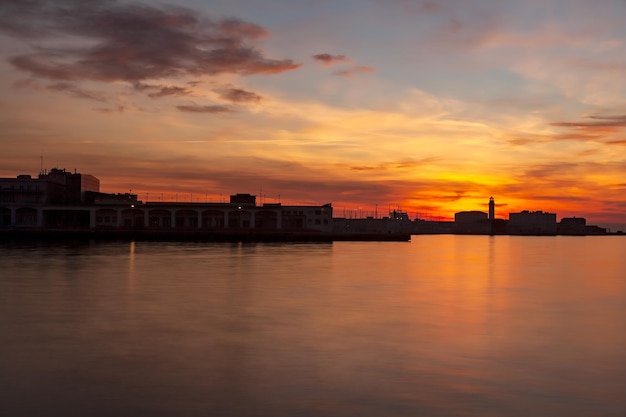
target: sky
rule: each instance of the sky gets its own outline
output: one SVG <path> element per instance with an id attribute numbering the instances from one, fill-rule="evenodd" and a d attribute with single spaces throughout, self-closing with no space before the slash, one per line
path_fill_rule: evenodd
<path id="1" fill-rule="evenodd" d="M 626 0 L 440 0 L 436 1 L 382 0 L 260 0 L 145 2 L 118 0 L 0 0 L 0 177 L 13 177 L 55 167 L 97 176 L 103 192 L 135 192 L 141 200 L 220 201 L 237 192 L 257 195 L 257 202 L 292 204 L 333 204 L 335 215 L 386 215 L 389 209 L 400 209 L 425 220 L 452 219 L 456 211 L 486 210 L 490 195 L 496 199 L 496 218 L 523 210 L 544 210 L 562 217 L 586 217 L 588 223 L 623 225 L 626 220 Z"/>

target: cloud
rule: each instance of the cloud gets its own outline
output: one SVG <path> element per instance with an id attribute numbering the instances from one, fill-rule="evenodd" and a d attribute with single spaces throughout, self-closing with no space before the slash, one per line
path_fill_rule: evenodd
<path id="1" fill-rule="evenodd" d="M 112 0 L 96 1 L 62 0 L 57 2 L 36 2 L 24 1 L 5 3 L 0 20 L 0 30 L 9 35 L 37 42 L 33 52 L 14 56 L 9 60 L 15 67 L 37 77 L 63 81 L 91 80 L 105 82 L 124 81 L 136 83 L 146 80 L 188 76 L 214 75 L 223 73 L 242 74 L 270 74 L 293 70 L 301 66 L 289 59 L 266 58 L 255 42 L 268 35 L 266 29 L 255 24 L 233 19 L 216 21 L 198 15 L 196 11 L 180 7 L 145 5 L 117 2 Z M 81 42 L 56 42 L 61 39 L 77 39 Z"/>
<path id="2" fill-rule="evenodd" d="M 184 87 L 172 86 L 156 85 L 152 85 L 138 82 L 133 85 L 135 90 L 147 92 L 147 95 L 152 98 L 158 98 L 168 96 L 179 96 L 191 94 L 192 90 Z"/>
<path id="3" fill-rule="evenodd" d="M 108 98 L 104 93 L 83 88 L 73 83 L 63 81 L 45 85 L 32 78 L 15 81 L 13 85 L 17 88 L 23 88 L 38 91 L 48 90 L 51 91 L 63 92 L 72 97 L 83 99 L 92 100 L 100 102 L 107 102 Z"/>
<path id="4" fill-rule="evenodd" d="M 349 62 L 350 60 L 344 55 L 334 55 L 327 53 L 323 53 L 314 55 L 313 56 L 314 59 L 322 63 L 326 66 L 334 65 L 335 64 Z"/>
<path id="5" fill-rule="evenodd" d="M 388 163 L 384 163 L 373 165 L 368 165 L 350 166 L 348 169 L 358 171 L 383 171 L 403 169 L 413 169 L 424 166 L 431 163 L 435 162 L 440 159 L 436 157 L 427 157 L 417 160 L 410 160 L 410 159 L 392 162 Z"/>
<path id="6" fill-rule="evenodd" d="M 334 55 L 327 53 L 322 53 L 314 55 L 313 54 L 313 58 L 325 66 L 330 66 L 352 62 L 347 56 L 343 55 Z M 332 74 L 347 77 L 351 77 L 354 75 L 361 73 L 372 73 L 376 71 L 373 67 L 362 65 L 353 65 L 352 67 L 336 70 Z"/>
<path id="7" fill-rule="evenodd" d="M 257 103 L 261 101 L 262 97 L 257 94 L 253 92 L 237 88 L 227 88 L 223 88 L 214 90 L 219 93 L 219 97 L 226 100 L 230 101 L 234 103 Z"/>
<path id="8" fill-rule="evenodd" d="M 95 108 L 94 110 L 104 114 L 119 113 L 123 113 L 126 109 L 125 107 L 120 105 L 115 108 Z"/>
<path id="9" fill-rule="evenodd" d="M 103 102 L 107 101 L 104 95 L 98 92 L 86 90 L 79 87 L 71 83 L 63 82 L 59 82 L 54 84 L 48 85 L 46 88 L 50 90 L 67 92 L 70 95 L 77 98 L 84 99 L 93 100 Z"/>
<path id="10" fill-rule="evenodd" d="M 356 66 L 346 69 L 336 71 L 332 74 L 345 77 L 351 77 L 358 74 L 367 73 L 372 73 L 376 71 L 375 69 L 369 66 L 364 66 L 360 65 L 362 66 Z"/>
<path id="11" fill-rule="evenodd" d="M 562 133 L 538 134 L 525 133 L 521 135 L 517 133 L 505 139 L 509 143 L 515 145 L 521 145 L 547 143 L 558 141 L 568 141 L 599 142 L 612 145 L 624 145 L 623 138 L 611 136 L 619 133 L 622 128 L 626 128 L 626 115 L 592 115 L 585 118 L 588 120 L 574 122 L 566 121 L 550 122 L 549 126 L 569 128 Z"/>
<path id="12" fill-rule="evenodd" d="M 205 106 L 197 105 L 178 105 L 177 109 L 184 112 L 197 113 L 208 113 L 212 114 L 225 113 L 229 113 L 234 111 L 233 109 L 227 106 L 217 105 L 203 105 Z"/>
<path id="13" fill-rule="evenodd" d="M 550 124 L 553 126 L 587 128 L 610 127 L 626 127 L 626 115 L 617 115 L 613 116 L 589 116 L 588 118 L 594 120 L 587 122 L 556 122 Z"/>

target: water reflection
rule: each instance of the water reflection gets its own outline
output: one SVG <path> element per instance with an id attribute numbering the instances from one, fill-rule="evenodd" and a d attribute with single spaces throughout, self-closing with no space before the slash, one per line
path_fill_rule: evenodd
<path id="1" fill-rule="evenodd" d="M 262 416 L 519 416 L 590 415 L 623 416 L 626 411 L 626 364 L 623 353 L 626 346 L 626 288 L 624 280 L 626 239 L 542 238 L 467 236 L 414 236 L 411 243 L 238 244 L 118 242 L 4 248 L 0 255 L 0 332 L 4 340 L 0 347 L 0 415 L 23 416 L 41 415 Z"/>

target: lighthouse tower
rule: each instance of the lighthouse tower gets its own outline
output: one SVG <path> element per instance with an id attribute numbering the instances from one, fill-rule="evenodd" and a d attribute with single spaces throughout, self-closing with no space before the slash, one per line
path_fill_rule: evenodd
<path id="1" fill-rule="evenodd" d="M 494 220 L 495 218 L 495 202 L 493 197 L 490 197 L 489 202 L 489 220 Z"/>

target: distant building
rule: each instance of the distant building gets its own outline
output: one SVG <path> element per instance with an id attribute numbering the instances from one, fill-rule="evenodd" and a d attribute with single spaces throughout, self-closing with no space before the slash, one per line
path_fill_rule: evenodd
<path id="1" fill-rule="evenodd" d="M 483 212 L 477 211 L 465 211 L 461 212 L 455 213 L 455 223 L 471 223 L 480 222 L 488 219 L 488 214 Z"/>
<path id="2" fill-rule="evenodd" d="M 602 235 L 607 234 L 607 229 L 594 225 L 587 225 L 585 228 L 585 234 L 588 235 Z"/>
<path id="3" fill-rule="evenodd" d="M 455 232 L 461 234 L 487 234 L 491 233 L 491 223 L 486 213 L 478 211 L 464 211 L 462 212 L 455 213 Z"/>
<path id="4" fill-rule="evenodd" d="M 344 233 L 355 234 L 386 235 L 391 234 L 405 234 L 409 235 L 415 232 L 415 228 L 414 224 L 410 219 L 407 213 L 397 210 L 393 210 L 388 217 L 377 218 L 371 217 L 353 219 L 343 218 L 333 218 L 333 232 L 340 234 Z"/>
<path id="5" fill-rule="evenodd" d="M 489 200 L 489 220 L 495 220 L 495 201 L 492 195 Z"/>
<path id="6" fill-rule="evenodd" d="M 451 234 L 455 233 L 455 223 L 450 221 L 431 221 L 415 219 L 413 222 L 412 230 L 413 234 Z"/>
<path id="7" fill-rule="evenodd" d="M 558 234 L 563 235 L 583 235 L 587 234 L 586 227 L 586 218 L 581 218 L 574 217 L 572 218 L 562 218 L 558 226 Z"/>
<path id="8" fill-rule="evenodd" d="M 507 232 L 510 234 L 537 235 L 557 235 L 557 229 L 556 214 L 539 211 L 531 211 L 525 210 L 518 213 L 509 213 L 509 222 L 507 228 Z"/>

